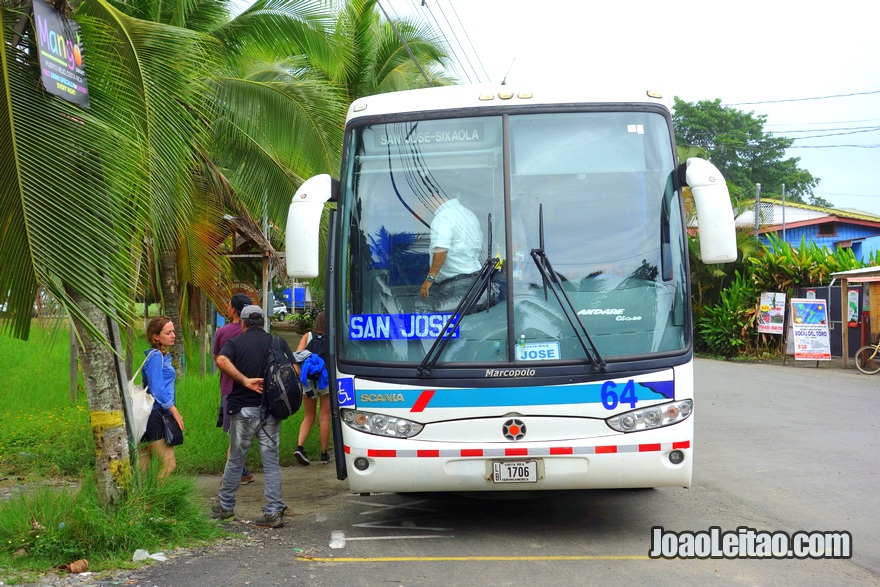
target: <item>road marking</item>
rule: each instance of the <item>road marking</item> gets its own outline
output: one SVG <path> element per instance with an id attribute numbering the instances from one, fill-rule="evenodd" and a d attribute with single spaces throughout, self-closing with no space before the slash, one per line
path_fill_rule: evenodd
<path id="1" fill-rule="evenodd" d="M 415 525 L 414 520 L 434 517 L 436 516 L 420 516 L 411 518 L 402 518 L 362 523 L 352 525 L 353 527 L 370 528 L 398 529 L 415 530 L 447 531 L 452 529 L 445 527 L 425 527 Z"/>
<path id="2" fill-rule="evenodd" d="M 419 504 L 427 503 L 429 500 L 419 500 L 406 503 L 392 504 L 388 504 L 365 502 L 361 500 L 347 500 L 351 503 L 355 503 L 359 505 L 375 508 L 374 510 L 360 512 L 360 515 L 373 515 L 378 513 L 382 510 L 392 510 L 396 509 L 413 510 L 428 512 L 436 512 L 435 508 L 415 507 Z"/>
<path id="3" fill-rule="evenodd" d="M 637 560 L 651 560 L 647 555 L 586 555 L 566 556 L 560 555 L 558 556 L 457 556 L 435 557 L 320 557 L 297 556 L 299 559 L 312 562 L 349 563 L 402 562 L 442 562 L 455 561 L 501 562 L 520 561 L 580 561 L 589 560 L 614 561 Z M 426 536 L 422 537 L 387 537 L 388 539 L 405 538 L 439 538 L 436 536 Z M 359 538 L 350 538 L 347 540 L 356 540 Z"/>
<path id="4" fill-rule="evenodd" d="M 331 540 L 328 546 L 332 549 L 337 549 L 344 548 L 347 542 L 354 541 L 389 540 L 414 539 L 426 539 L 449 538 L 454 536 L 444 535 L 412 535 L 390 536 L 353 537 L 346 537 L 344 532 L 340 530 L 331 531 Z"/>

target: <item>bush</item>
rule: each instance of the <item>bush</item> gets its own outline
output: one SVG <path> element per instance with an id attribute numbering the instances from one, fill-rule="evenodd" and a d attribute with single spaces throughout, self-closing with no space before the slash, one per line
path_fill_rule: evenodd
<path id="1" fill-rule="evenodd" d="M 11 500 L 0 505 L 0 535 L 5 537 L 0 546 L 0 565 L 5 571 L 4 581 L 17 581 L 79 559 L 88 559 L 90 571 L 132 567 L 132 554 L 139 548 L 153 552 L 227 535 L 221 527 L 210 521 L 191 478 L 175 476 L 162 480 L 156 478 L 157 466 L 148 471 L 113 509 L 102 506 L 98 498 L 93 475 L 86 475 L 79 489 L 46 486 L 35 490 L 23 491 Z"/>
<path id="2" fill-rule="evenodd" d="M 757 337 L 757 305 L 761 292 L 783 292 L 790 299 L 796 288 L 821 285 L 830 281 L 832 273 L 856 268 L 866 265 L 856 260 L 851 249 L 837 249 L 831 251 L 812 242 L 808 244 L 802 239 L 799 247 L 794 247 L 774 235 L 769 235 L 769 242 L 745 258 L 730 285 L 721 290 L 717 301 L 702 306 L 698 304 L 702 288 L 698 275 L 692 272 L 694 297 L 695 349 L 727 357 L 740 354 L 765 352 L 774 345 L 781 351 L 782 337 Z"/>
<path id="3" fill-rule="evenodd" d="M 301 334 L 311 331 L 314 326 L 315 319 L 317 316 L 323 309 L 318 307 L 314 307 L 309 309 L 300 311 L 292 316 L 291 316 L 290 320 L 293 324 L 295 330 Z"/>
<path id="4" fill-rule="evenodd" d="M 745 348 L 756 315 L 755 302 L 759 294 L 752 283 L 737 272 L 733 283 L 721 293 L 721 298 L 718 304 L 705 308 L 705 315 L 699 320 L 698 331 L 711 353 L 727 357 L 731 357 L 738 354 Z"/>

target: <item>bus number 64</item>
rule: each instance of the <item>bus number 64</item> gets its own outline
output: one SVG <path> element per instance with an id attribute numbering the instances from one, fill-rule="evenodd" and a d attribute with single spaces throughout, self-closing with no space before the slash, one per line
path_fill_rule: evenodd
<path id="1" fill-rule="evenodd" d="M 618 395 L 618 385 L 613 381 L 607 381 L 603 383 L 601 393 L 602 404 L 608 410 L 613 410 L 620 404 L 628 403 L 631 408 L 635 408 L 638 400 L 635 391 L 635 386 L 634 381 L 630 379 L 626 383 Z"/>

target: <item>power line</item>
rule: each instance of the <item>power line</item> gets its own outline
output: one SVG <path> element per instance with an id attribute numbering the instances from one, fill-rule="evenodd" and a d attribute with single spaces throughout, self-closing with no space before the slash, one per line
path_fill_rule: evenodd
<path id="1" fill-rule="evenodd" d="M 829 197 L 834 196 L 842 197 L 871 198 L 880 198 L 880 194 L 853 194 L 843 193 L 825 192 L 821 192 L 821 194 L 816 194 Z"/>
<path id="2" fill-rule="evenodd" d="M 449 41 L 443 28 L 439 23 L 430 8 L 426 6 L 425 0 L 421 0 L 421 4 L 416 9 L 418 13 L 420 8 L 428 8 L 429 15 L 434 22 L 437 30 L 443 38 L 444 42 L 447 46 L 453 58 L 453 67 L 458 74 L 459 79 L 467 79 L 468 83 L 472 83 L 470 75 L 465 67 L 454 46 Z M 465 74 L 462 77 L 461 73 Z"/>
<path id="3" fill-rule="evenodd" d="M 434 21 L 435 25 L 440 32 L 450 50 L 457 58 L 461 64 L 461 59 L 457 57 L 455 49 L 449 41 L 445 33 L 439 23 L 430 7 L 425 0 L 422 0 L 421 5 L 422 8 L 426 8 L 432 20 Z M 476 70 L 471 63 L 466 51 L 464 57 L 474 74 L 476 75 Z M 470 77 L 465 69 L 466 76 L 469 83 L 473 83 Z"/>
<path id="4" fill-rule="evenodd" d="M 863 132 L 861 131 L 880 130 L 880 127 L 876 126 L 868 127 L 867 125 L 862 127 L 841 127 L 837 128 L 815 129 L 789 130 L 781 131 L 786 134 L 791 133 L 820 132 L 843 131 L 856 131 Z"/>
<path id="5" fill-rule="evenodd" d="M 719 140 L 708 141 L 711 144 L 678 144 L 678 146 L 685 147 L 697 147 L 706 149 L 729 148 L 741 151 L 784 150 L 797 148 L 806 149 L 833 148 L 880 148 L 880 144 L 857 145 L 853 144 L 825 145 L 791 145 L 783 148 L 776 145 L 748 144 L 743 142 Z M 802 139 L 791 139 L 794 140 L 802 140 L 809 137 L 802 137 Z"/>
<path id="6" fill-rule="evenodd" d="M 394 23 L 390 18 L 381 3 L 377 1 L 376 4 L 380 9 L 406 50 L 410 58 L 415 64 L 429 86 L 433 86 L 434 85 L 431 80 L 426 74 L 421 65 L 413 54 L 409 46 L 398 30 Z"/>
<path id="7" fill-rule="evenodd" d="M 451 24 L 446 16 L 441 4 L 437 1 L 437 6 L 446 22 L 448 27 L 454 38 L 456 42 L 462 50 L 466 57 L 467 55 L 467 51 L 458 38 L 454 28 Z M 471 65 L 478 82 L 481 81 L 478 73 L 475 68 Z M 426 5 L 425 0 L 423 0 L 423 5 Z"/>
<path id="8" fill-rule="evenodd" d="M 773 100 L 735 103 L 725 104 L 727 106 L 733 106 L 752 105 L 778 103 L 791 102 L 806 101 L 848 97 L 867 95 L 880 94 L 880 90 L 876 91 L 862 92 L 824 96 Z"/>
<path id="9" fill-rule="evenodd" d="M 792 149 L 798 148 L 805 149 L 832 148 L 868 148 L 866 149 L 880 148 L 880 144 L 868 145 L 844 144 L 839 145 L 793 145 L 787 148 Z"/>
<path id="10" fill-rule="evenodd" d="M 491 79 L 480 58 L 478 53 L 471 40 L 464 25 L 461 21 L 454 6 L 450 0 L 450 6 L 456 19 L 468 42 L 474 55 L 481 67 L 488 83 Z"/>
<path id="11" fill-rule="evenodd" d="M 435 26 L 431 27 L 437 31 L 443 39 L 443 41 L 449 48 L 452 53 L 451 65 L 453 70 L 458 78 L 462 79 L 461 71 L 456 65 L 458 61 L 453 49 L 449 44 L 441 28 L 437 25 L 435 20 Z M 417 4 L 415 4 L 415 0 L 410 0 L 410 4 L 412 8 L 411 18 L 419 18 L 419 14 L 420 12 Z M 397 20 L 402 20 L 395 9 L 391 7 Z M 384 0 L 390 7 L 391 5 L 390 0 Z M 424 21 L 429 27 L 432 25 L 428 22 Z M 466 77 L 468 73 L 464 72 Z"/>
<path id="12" fill-rule="evenodd" d="M 469 75 L 467 71 L 461 67 L 462 63 L 457 54 L 454 47 L 449 41 L 443 29 L 439 24 L 433 14 L 429 11 L 429 15 L 433 21 L 433 24 L 426 18 L 420 6 L 412 0 L 409 1 L 412 6 L 413 18 L 421 18 L 430 27 L 439 34 L 443 42 L 450 52 L 452 69 L 460 80 L 467 79 L 468 83 L 472 83 Z"/>
<path id="13" fill-rule="evenodd" d="M 808 136 L 804 137 L 794 138 L 790 139 L 796 141 L 815 138 L 821 138 L 835 136 L 857 134 L 869 132 L 875 132 L 880 130 L 880 127 L 873 127 L 866 130 L 853 130 L 849 132 L 833 132 L 826 134 Z"/>
<path id="14" fill-rule="evenodd" d="M 850 124 L 859 123 L 876 122 L 880 119 L 873 119 L 850 120 L 846 121 L 813 121 L 805 123 L 801 122 L 795 123 L 766 123 L 764 127 L 775 126 L 802 126 L 805 124 Z"/>

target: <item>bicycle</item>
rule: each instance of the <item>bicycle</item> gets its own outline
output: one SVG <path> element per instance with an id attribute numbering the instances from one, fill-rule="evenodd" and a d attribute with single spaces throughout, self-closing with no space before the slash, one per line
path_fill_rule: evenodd
<path id="1" fill-rule="evenodd" d="M 880 340 L 877 343 L 863 346 L 858 349 L 854 355 L 855 362 L 857 369 L 863 373 L 871 375 L 880 372 Z"/>

